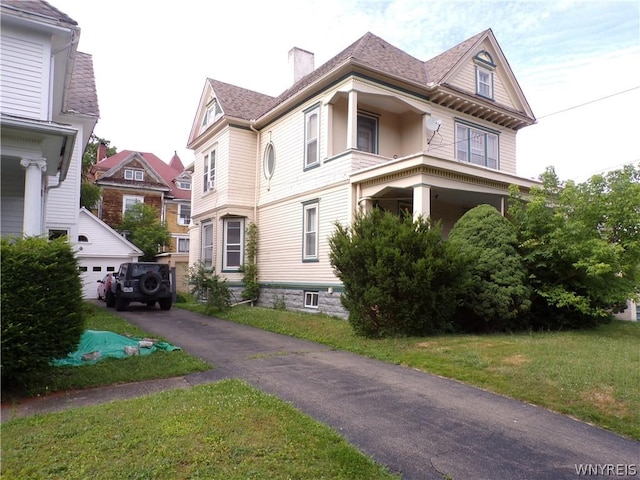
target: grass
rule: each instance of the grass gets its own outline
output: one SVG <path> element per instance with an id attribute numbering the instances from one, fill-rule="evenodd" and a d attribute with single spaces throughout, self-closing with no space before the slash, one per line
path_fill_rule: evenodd
<path id="1" fill-rule="evenodd" d="M 167 378 L 212 369 L 211 365 L 190 355 L 181 349 L 169 352 L 158 350 L 151 355 L 143 356 L 134 356 L 124 359 L 113 359 L 109 358 L 92 365 L 88 365 L 68 367 L 57 367 L 36 387 L 32 387 L 26 392 L 3 392 L 3 401 L 10 401 L 22 396 L 45 395 L 59 391 L 90 388 L 99 386 L 133 382 L 152 379 Z M 128 334 L 132 336 L 143 338 L 151 335 L 119 317 L 91 304 L 86 303 L 87 313 L 86 329 L 110 331 L 123 335 Z M 158 340 L 170 342 L 170 340 L 159 338 Z"/>
<path id="2" fill-rule="evenodd" d="M 71 410 L 59 413 L 12 420 L 2 426 L 2 460 L 1 471 L 3 479 L 67 479 L 106 478 L 150 479 L 188 479 L 199 478 L 231 480 L 236 479 L 306 478 L 321 479 L 391 479 L 396 477 L 351 446 L 333 430 L 296 411 L 293 407 L 238 380 L 229 380 L 186 389 L 180 389 L 136 399 Z"/>
<path id="3" fill-rule="evenodd" d="M 252 307 L 236 307 L 215 316 L 235 322 L 253 326 L 266 330 L 315 341 L 338 349 L 456 379 L 501 394 L 553 410 L 597 425 L 640 441 L 640 324 L 620 321 L 616 321 L 593 330 L 485 335 L 449 335 L 415 338 L 366 339 L 355 335 L 348 322 L 327 316 Z M 204 306 L 197 304 L 178 304 L 179 307 L 202 312 Z"/>

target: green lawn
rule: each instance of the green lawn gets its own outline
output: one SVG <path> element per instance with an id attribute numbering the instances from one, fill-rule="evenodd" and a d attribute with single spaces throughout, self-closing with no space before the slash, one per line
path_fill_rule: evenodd
<path id="1" fill-rule="evenodd" d="M 417 338 L 367 339 L 354 335 L 348 322 L 325 316 L 263 308 L 235 307 L 227 312 L 215 314 L 221 318 L 275 332 L 311 340 L 388 362 L 407 366 L 458 380 L 560 412 L 598 425 L 640 441 L 640 324 L 619 321 L 591 330 L 578 331 L 480 335 L 448 335 Z M 195 304 L 178 304 L 180 308 L 202 311 L 203 306 Z"/>
<path id="2" fill-rule="evenodd" d="M 388 479 L 397 478 L 352 447 L 333 430 L 300 413 L 291 406 L 238 380 L 230 380 L 186 389 L 178 389 L 136 399 L 70 410 L 64 412 L 12 420 L 2 426 L 2 454 L 1 475 L 4 480 L 24 479 L 169 479 L 306 479 Z"/>
<path id="3" fill-rule="evenodd" d="M 211 365 L 180 350 L 168 352 L 159 350 L 151 355 L 143 356 L 134 356 L 124 359 L 106 359 L 93 365 L 55 368 L 40 385 L 26 392 L 27 396 L 44 395 L 59 391 L 88 388 L 107 385 L 178 376 L 211 369 Z M 149 334 L 103 308 L 99 308 L 89 303 L 85 303 L 87 310 L 87 318 L 86 329 L 111 331 L 122 335 L 126 334 L 142 338 L 151 336 Z M 3 402 L 10 400 L 14 393 L 3 391 Z M 170 339 L 157 339 L 171 343 Z"/>

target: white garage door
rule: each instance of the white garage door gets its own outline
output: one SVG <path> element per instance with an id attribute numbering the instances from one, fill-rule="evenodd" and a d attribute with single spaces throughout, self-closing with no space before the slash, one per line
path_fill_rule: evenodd
<path id="1" fill-rule="evenodd" d="M 83 297 L 86 299 L 93 299 L 97 298 L 97 292 L 98 280 L 100 280 L 108 273 L 117 272 L 121 263 L 132 261 L 130 258 L 112 258 L 88 257 L 79 259 L 83 289 Z"/>

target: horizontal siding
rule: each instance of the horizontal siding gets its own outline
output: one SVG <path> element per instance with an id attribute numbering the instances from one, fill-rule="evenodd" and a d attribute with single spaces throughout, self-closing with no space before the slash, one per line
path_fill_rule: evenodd
<path id="1" fill-rule="evenodd" d="M 3 236 L 22 236 L 23 228 L 24 198 L 24 177 L 23 168 L 15 170 L 16 174 L 9 175 L 8 173 L 14 169 L 3 169 L 3 173 L 0 177 L 0 186 L 2 194 L 2 200 L 0 203 L 0 220 L 1 222 L 0 231 Z M 7 162 L 7 159 L 2 160 Z"/>
<path id="2" fill-rule="evenodd" d="M 2 74 L 0 89 L 0 110 L 4 113 L 30 118 L 47 120 L 48 90 L 49 64 L 49 45 L 42 39 L 38 37 L 30 38 L 21 38 L 3 33 L 0 44 L 0 67 Z"/>
<path id="3" fill-rule="evenodd" d="M 428 149 L 428 154 L 437 157 L 451 160 L 455 160 L 455 122 L 457 118 L 463 120 L 480 128 L 484 128 L 499 132 L 499 170 L 511 174 L 516 174 L 516 132 L 498 126 L 492 123 L 486 122 L 475 117 L 446 109 L 442 107 L 434 107 L 432 111 L 432 117 L 438 118 L 442 120 L 442 124 L 438 132 L 434 137 Z"/>
<path id="4" fill-rule="evenodd" d="M 82 146 L 80 140 L 82 137 L 82 127 L 78 127 L 78 132 L 77 139 L 74 146 L 74 150 L 65 181 L 57 188 L 49 190 L 47 197 L 46 216 L 45 216 L 47 228 L 55 228 L 56 225 L 77 225 L 78 219 L 80 200 L 80 185 L 82 154 Z M 51 177 L 49 177 L 50 184 L 56 185 L 57 179 Z"/>
<path id="5" fill-rule="evenodd" d="M 229 129 L 227 128 L 202 147 L 194 152 L 194 171 L 192 175 L 192 217 L 197 218 L 202 215 L 212 211 L 218 206 L 223 205 L 227 202 L 227 197 L 228 173 L 227 169 L 222 167 L 228 161 L 229 155 Z M 203 168 L 204 156 L 210 153 L 210 152 L 216 145 L 216 187 L 214 191 L 210 192 L 203 192 Z"/>
<path id="6" fill-rule="evenodd" d="M 294 282 L 315 283 L 336 283 L 336 278 L 330 265 L 328 239 L 334 233 L 335 222 L 348 223 L 348 186 L 328 190 L 317 196 L 302 196 L 285 202 L 273 204 L 267 207 L 259 209 L 258 215 L 259 221 L 258 235 L 259 239 L 258 266 L 260 281 L 268 283 L 290 283 Z M 302 262 L 303 220 L 303 202 L 317 198 L 319 202 L 319 262 Z"/>
<path id="7" fill-rule="evenodd" d="M 233 205 L 239 205 L 252 207 L 254 204 L 255 192 L 256 158 L 257 134 L 249 130 L 244 130 L 235 128 L 230 130 L 230 139 L 229 160 L 227 164 L 228 174 L 228 181 L 227 188 L 228 192 L 227 201 Z M 224 164 L 220 165 L 224 168 Z"/>

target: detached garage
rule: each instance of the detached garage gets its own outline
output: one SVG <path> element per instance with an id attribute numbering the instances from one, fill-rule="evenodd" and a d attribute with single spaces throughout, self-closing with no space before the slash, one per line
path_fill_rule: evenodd
<path id="1" fill-rule="evenodd" d="M 97 282 L 110 272 L 117 272 L 121 263 L 130 262 L 137 262 L 139 257 L 143 255 L 142 251 L 135 246 L 85 208 L 81 208 L 79 217 L 78 242 L 74 247 L 78 257 L 83 285 L 83 295 L 85 299 L 92 299 L 97 298 Z"/>

